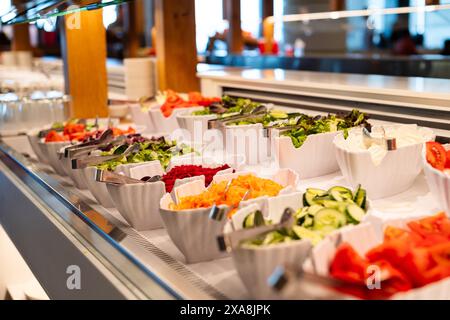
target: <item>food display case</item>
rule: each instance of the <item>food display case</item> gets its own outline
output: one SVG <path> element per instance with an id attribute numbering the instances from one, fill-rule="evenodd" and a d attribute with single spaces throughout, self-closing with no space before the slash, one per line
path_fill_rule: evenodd
<path id="1" fill-rule="evenodd" d="M 234 257 L 227 255 L 206 261 L 187 261 L 182 248 L 172 234 L 168 234 L 168 222 L 164 220 L 164 227 L 152 228 L 131 227 L 132 222 L 119 212 L 116 206 L 102 206 L 88 189 L 78 189 L 71 178 L 55 173 L 51 166 L 38 161 L 25 136 L 3 137 L 1 144 L 0 222 L 50 298 L 197 299 L 240 299 L 259 298 L 242 277 L 242 271 L 236 268 Z M 441 205 L 430 192 L 425 176 L 422 172 L 422 148 L 418 151 L 420 172 L 407 187 L 387 197 L 374 197 L 368 192 L 370 207 L 367 223 L 380 228 L 383 224 L 401 219 L 416 219 L 439 212 Z M 337 167 L 330 173 L 321 176 L 301 178 L 292 182 L 295 189 L 303 191 L 308 188 L 327 189 L 333 186 L 349 186 L 343 166 Z M 274 107 L 288 112 L 297 111 L 322 115 L 324 111 L 335 112 L 335 108 L 327 108 L 325 104 L 331 98 L 315 96 L 315 100 L 322 99 L 320 110 L 308 109 L 302 101 L 296 106 L 290 101 L 289 106 L 280 103 Z M 275 169 L 262 163 L 240 163 L 238 171 L 252 171 L 267 177 L 276 173 Z M 215 76 L 205 73 L 200 75 L 211 88 L 211 81 L 224 83 L 223 93 L 235 95 L 230 79 Z M 72 266 L 78 266 L 81 270 L 81 290 L 71 290 L 67 283 Z M 450 134 L 439 122 L 448 121 L 448 111 L 440 111 L 445 116 L 435 120 L 437 124 L 433 130 L 441 142 L 447 141 Z M 141 196 L 128 197 L 142 207 L 148 201 Z M 387 119 L 368 120 L 374 124 L 390 125 L 391 117 Z M 178 226 L 176 233 L 193 232 L 188 225 Z M 315 298 L 319 291 L 312 290 L 306 298 Z M 288 84 L 281 82 L 273 87 L 275 91 Z M 251 81 L 246 79 L 234 77 L 233 81 Z M 150 204 L 148 208 L 139 208 L 150 215 Z M 254 96 L 240 92 L 246 98 Z M 392 171 L 387 171 L 386 175 L 393 175 Z M 334 298 L 346 298 L 337 294 Z M 392 117 L 400 116 L 392 113 Z M 432 100 L 438 99 L 435 95 Z"/>

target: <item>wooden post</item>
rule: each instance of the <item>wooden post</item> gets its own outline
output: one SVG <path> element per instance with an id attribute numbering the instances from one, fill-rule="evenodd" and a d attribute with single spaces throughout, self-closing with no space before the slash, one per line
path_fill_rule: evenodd
<path id="1" fill-rule="evenodd" d="M 155 7 L 156 45 L 156 49 L 158 72 L 158 81 L 160 90 L 171 89 L 181 92 L 186 92 L 195 90 L 199 90 L 199 82 L 196 76 L 197 54 L 196 48 L 195 25 L 195 0 L 155 0 Z"/>
<path id="2" fill-rule="evenodd" d="M 126 38 L 126 51 L 125 53 L 126 57 L 138 57 L 138 51 L 140 46 L 139 39 L 140 30 L 139 29 L 139 24 L 144 21 L 138 17 L 142 14 L 137 10 L 142 6 L 138 3 L 143 4 L 139 1 L 132 1 L 127 3 L 126 14 L 127 35 Z"/>
<path id="3" fill-rule="evenodd" d="M 107 55 L 106 46 L 106 35 L 102 17 L 102 10 L 94 10 L 92 11 L 85 11 L 65 16 L 65 29 L 62 33 L 63 37 L 62 46 L 64 65 L 66 88 L 66 92 L 71 95 L 72 99 L 71 108 L 71 116 L 79 118 L 105 117 L 108 115 L 107 98 L 107 83 L 106 60 Z"/>
<path id="4" fill-rule="evenodd" d="M 11 47 L 12 51 L 32 51 L 32 48 L 30 40 L 29 29 L 29 24 L 27 23 L 25 24 L 21 24 L 13 25 L 13 35 Z"/>
<path id="5" fill-rule="evenodd" d="M 228 18 L 229 23 L 229 27 L 227 37 L 228 53 L 234 53 L 238 54 L 242 52 L 243 47 L 243 43 L 241 27 L 240 1 L 240 0 L 224 0 L 224 7 L 225 11 L 224 16 Z"/>
<path id="6" fill-rule="evenodd" d="M 274 0 L 261 0 L 262 14 L 262 20 L 264 20 L 266 18 L 274 15 Z"/>
<path id="7" fill-rule="evenodd" d="M 25 24 L 21 24 L 13 25 L 13 36 L 11 44 L 11 47 L 12 51 L 32 51 L 32 49 L 29 32 L 29 24 L 27 23 L 23 23 Z M 13 0 L 12 3 L 16 5 L 20 5 L 21 4 L 25 2 L 22 0 Z"/>

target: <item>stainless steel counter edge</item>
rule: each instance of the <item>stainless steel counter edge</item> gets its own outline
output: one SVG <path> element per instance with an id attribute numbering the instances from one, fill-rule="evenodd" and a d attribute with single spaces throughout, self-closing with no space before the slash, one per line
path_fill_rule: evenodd
<path id="1" fill-rule="evenodd" d="M 170 288 L 87 218 L 53 188 L 21 164 L 27 160 L 16 153 L 16 157 L 22 158 L 20 162 L 12 156 L 15 152 L 0 141 L 0 222 L 37 278 L 50 298 L 57 299 L 167 299 L 182 298 Z"/>

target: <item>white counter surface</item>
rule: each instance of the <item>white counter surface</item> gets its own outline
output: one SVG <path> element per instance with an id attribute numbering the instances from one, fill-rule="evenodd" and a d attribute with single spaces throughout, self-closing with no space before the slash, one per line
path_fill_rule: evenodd
<path id="1" fill-rule="evenodd" d="M 197 73 L 201 79 L 216 78 L 220 78 L 225 81 L 256 82 L 268 84 L 281 84 L 295 86 L 317 88 L 322 88 L 360 92 L 367 92 L 384 94 L 403 95 L 411 97 L 415 96 L 425 98 L 436 98 L 450 100 L 450 79 L 410 77 L 400 77 L 376 75 L 349 74 L 301 71 L 297 71 L 277 69 L 269 69 L 265 70 L 253 69 L 226 68 L 222 70 L 213 70 Z"/>

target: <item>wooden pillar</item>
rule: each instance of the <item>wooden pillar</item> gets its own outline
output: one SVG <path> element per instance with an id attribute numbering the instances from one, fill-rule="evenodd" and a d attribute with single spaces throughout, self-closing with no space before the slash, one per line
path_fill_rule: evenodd
<path id="1" fill-rule="evenodd" d="M 25 24 L 21 24 L 13 25 L 13 36 L 11 44 L 11 49 L 14 51 L 31 51 L 32 49 L 29 32 L 29 25 L 30 24 L 26 23 Z M 25 2 L 22 0 L 14 0 L 11 2 L 15 5 L 20 5 Z"/>
<path id="2" fill-rule="evenodd" d="M 199 90 L 199 82 L 196 76 L 197 54 L 196 47 L 195 24 L 195 0 L 155 0 L 156 47 L 158 73 L 158 81 L 160 90 L 171 89 L 181 92 Z"/>
<path id="3" fill-rule="evenodd" d="M 139 41 L 140 29 L 140 23 L 143 23 L 143 19 L 140 19 L 140 15 L 143 13 L 138 11 L 143 9 L 141 7 L 142 2 L 138 0 L 127 3 L 126 13 L 127 37 L 126 35 L 125 56 L 128 57 L 138 57 L 138 52 L 140 45 Z"/>
<path id="4" fill-rule="evenodd" d="M 345 0 L 330 0 L 330 11 L 341 11 L 345 10 Z"/>
<path id="5" fill-rule="evenodd" d="M 11 49 L 14 51 L 32 51 L 32 48 L 30 40 L 29 29 L 29 24 L 27 23 L 25 24 L 21 24 L 13 25 L 13 36 L 11 45 Z"/>
<path id="6" fill-rule="evenodd" d="M 227 39 L 228 51 L 230 53 L 234 53 L 238 54 L 242 52 L 243 47 L 243 43 L 241 27 L 240 0 L 224 0 L 224 15 L 229 22 L 229 27 L 227 35 Z"/>
<path id="7" fill-rule="evenodd" d="M 261 0 L 261 6 L 262 10 L 261 15 L 262 13 L 262 20 L 264 20 L 266 18 L 274 15 L 274 0 Z"/>
<path id="8" fill-rule="evenodd" d="M 105 117 L 108 116 L 107 98 L 107 82 L 106 59 L 107 55 L 106 46 L 106 35 L 102 17 L 102 10 L 94 10 L 80 12 L 65 16 L 65 20 L 62 45 L 66 87 L 66 92 L 71 95 L 72 99 L 71 108 L 71 116 L 79 118 Z"/>

